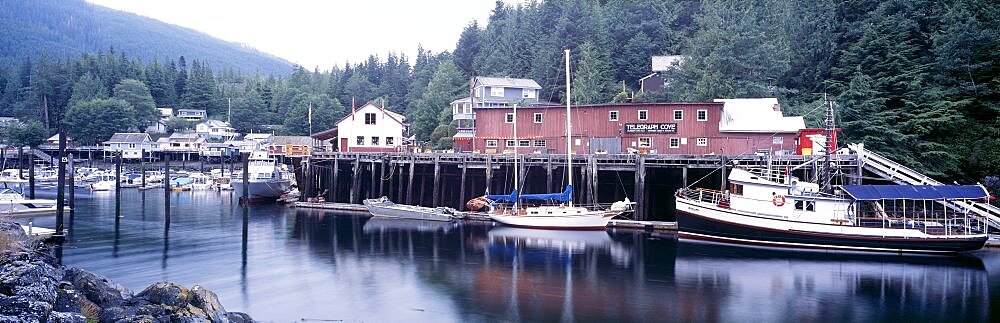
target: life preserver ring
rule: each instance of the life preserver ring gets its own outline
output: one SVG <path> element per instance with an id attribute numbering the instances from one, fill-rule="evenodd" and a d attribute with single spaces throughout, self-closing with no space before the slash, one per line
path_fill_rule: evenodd
<path id="1" fill-rule="evenodd" d="M 772 203 L 776 206 L 781 207 L 781 206 L 785 205 L 786 201 L 785 197 L 782 195 L 775 195 L 772 199 Z"/>

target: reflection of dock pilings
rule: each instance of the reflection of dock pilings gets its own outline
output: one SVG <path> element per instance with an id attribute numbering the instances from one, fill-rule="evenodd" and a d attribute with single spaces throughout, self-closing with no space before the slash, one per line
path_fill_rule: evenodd
<path id="1" fill-rule="evenodd" d="M 456 154 L 319 153 L 310 158 L 304 176 L 310 180 L 298 183 L 305 197 L 323 195 L 329 202 L 360 203 L 362 199 L 388 196 L 391 200 L 408 204 L 461 208 L 468 199 L 485 194 L 508 193 L 513 188 L 514 155 Z M 573 155 L 574 201 L 590 204 L 615 202 L 627 197 L 638 204 L 633 218 L 637 220 L 672 220 L 675 207 L 673 194 L 677 189 L 703 178 L 698 186 L 716 188 L 720 187 L 719 173 L 712 174 L 721 166 L 721 157 L 713 155 Z M 565 184 L 566 155 L 518 155 L 518 165 L 522 186 L 520 192 L 559 192 Z M 745 156 L 726 156 L 727 161 L 749 166 L 766 166 L 789 169 L 812 161 L 812 167 L 800 167 L 794 172 L 802 178 L 812 178 L 821 172 L 814 156 Z M 845 169 L 857 169 L 855 155 L 835 155 L 832 161 Z"/>

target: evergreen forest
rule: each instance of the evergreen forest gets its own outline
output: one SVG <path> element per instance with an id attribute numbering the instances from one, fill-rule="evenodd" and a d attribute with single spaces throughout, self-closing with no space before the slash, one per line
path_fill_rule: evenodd
<path id="1" fill-rule="evenodd" d="M 786 115 L 805 115 L 808 126 L 821 127 L 826 97 L 834 102 L 842 142 L 864 142 L 866 147 L 946 182 L 959 181 L 995 185 L 1000 171 L 1000 33 L 1000 6 L 985 0 L 930 1 L 926 0 L 700 1 L 638 0 L 545 0 L 512 5 L 498 1 L 487 21 L 471 21 L 463 31 L 456 30 L 456 47 L 443 53 L 419 49 L 415 58 L 396 53 L 372 54 L 367 60 L 323 67 L 293 67 L 286 73 L 250 73 L 222 65 L 197 53 L 159 58 L 120 50 L 117 46 L 70 57 L 42 54 L 0 62 L 0 115 L 38 121 L 32 125 L 51 133 L 63 122 L 83 141 L 100 142 L 112 133 L 149 124 L 157 107 L 206 109 L 211 118 L 225 120 L 231 116 L 233 126 L 241 131 L 268 131 L 300 135 L 308 134 L 307 116 L 311 106 L 314 129 L 325 129 L 350 112 L 351 106 L 374 101 L 407 116 L 413 134 L 430 148 L 447 149 L 454 130 L 449 102 L 468 95 L 469 78 L 475 76 L 505 76 L 534 79 L 542 85 L 541 100 L 564 103 L 563 49 L 572 50 L 573 103 L 707 101 L 719 98 L 778 97 Z M 650 56 L 683 55 L 680 66 L 666 73 L 667 85 L 662 91 L 638 93 L 638 80 L 650 73 Z M 120 116 L 90 127 L 101 116 Z M 171 121 L 170 128 L 181 129 L 191 125 Z"/>

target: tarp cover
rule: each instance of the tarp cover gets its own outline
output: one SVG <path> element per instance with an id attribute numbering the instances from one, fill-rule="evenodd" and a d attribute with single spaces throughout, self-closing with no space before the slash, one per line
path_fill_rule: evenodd
<path id="1" fill-rule="evenodd" d="M 487 195 L 486 198 L 496 201 L 514 202 L 519 199 L 522 200 L 546 201 L 569 202 L 572 198 L 573 189 L 572 185 L 567 185 L 566 189 L 560 193 L 530 194 L 519 194 L 518 190 L 513 190 L 509 195 Z"/>
<path id="2" fill-rule="evenodd" d="M 524 194 L 519 197 L 523 200 L 548 201 L 568 202 L 572 199 L 572 195 L 573 189 L 572 185 L 567 185 L 565 190 L 561 193 L 532 194 Z"/>
<path id="3" fill-rule="evenodd" d="M 976 185 L 843 185 L 842 187 L 854 200 L 887 200 L 900 199 L 923 200 L 964 199 L 976 199 L 988 197 L 988 194 L 982 186 Z"/>

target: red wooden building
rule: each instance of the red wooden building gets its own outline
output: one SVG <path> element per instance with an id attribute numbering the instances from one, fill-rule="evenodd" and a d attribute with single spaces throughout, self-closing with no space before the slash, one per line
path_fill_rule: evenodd
<path id="1" fill-rule="evenodd" d="M 783 117 L 776 99 L 737 99 L 712 102 L 639 103 L 579 105 L 571 106 L 573 130 L 572 145 L 574 153 L 626 153 L 631 152 L 657 154 L 747 154 L 763 152 L 790 154 L 795 152 L 798 133 L 805 126 L 801 117 Z M 474 134 L 469 140 L 456 141 L 459 150 L 487 153 L 510 153 L 516 145 L 521 153 L 566 153 L 565 106 L 536 106 L 517 109 L 518 138 L 513 137 L 514 114 L 511 108 L 488 108 L 476 109 L 477 118 Z"/>

